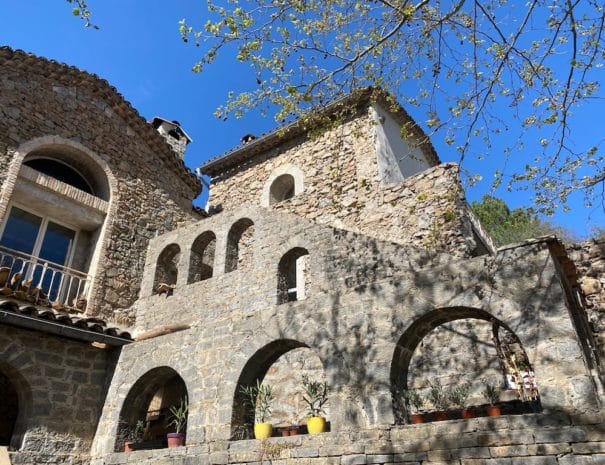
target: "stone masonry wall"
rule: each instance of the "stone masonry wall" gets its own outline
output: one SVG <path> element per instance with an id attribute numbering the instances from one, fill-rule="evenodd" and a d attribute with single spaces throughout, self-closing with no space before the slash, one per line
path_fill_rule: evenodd
<path id="1" fill-rule="evenodd" d="M 586 298 L 588 317 L 593 331 L 596 336 L 602 366 L 605 370 L 605 239 L 591 240 L 578 244 L 574 244 L 568 247 L 570 257 L 574 262 L 578 271 L 580 286 Z"/>
<path id="2" fill-rule="evenodd" d="M 248 452 L 250 441 L 229 442 L 236 419 L 233 415 L 240 378 L 253 379 L 266 357 L 274 361 L 294 348 L 307 347 L 320 358 L 330 389 L 329 407 L 332 432 L 325 440 L 337 446 L 320 457 L 337 456 L 326 463 L 393 463 L 393 457 L 368 459 L 365 450 L 350 452 L 339 450 L 345 437 L 349 447 L 358 431 L 375 430 L 366 434 L 388 437 L 385 429 L 400 417 L 391 391 L 408 384 L 412 354 L 432 330 L 450 321 L 468 318 L 500 321 L 518 336 L 537 375 L 543 412 L 538 421 L 550 422 L 559 413 L 570 416 L 592 412 L 596 407 L 596 396 L 563 296 L 558 275 L 546 243 L 538 243 L 504 251 L 496 257 L 486 256 L 460 260 L 320 225 L 295 216 L 261 208 L 241 207 L 158 237 L 150 245 L 145 275 L 153 275 L 154 260 L 168 243 L 178 243 L 185 259 L 179 263 L 179 276 L 173 297 L 152 296 L 147 282 L 143 283 L 142 296 L 133 309 L 137 314 L 137 333 L 164 325 L 189 324 L 189 329 L 124 346 L 113 378 L 93 447 L 95 463 L 123 463 L 122 455 L 112 455 L 116 441 L 116 429 L 125 397 L 138 379 L 153 368 L 169 366 L 182 376 L 189 394 L 188 448 L 172 452 L 185 461 L 206 460 L 210 463 L 259 462 L 256 453 L 230 456 L 230 450 Z M 305 300 L 276 305 L 276 270 L 280 257 L 293 247 L 307 247 L 311 284 Z M 231 225 L 242 218 L 249 218 L 255 225 L 253 269 L 223 273 L 226 237 Z M 199 283 L 187 284 L 187 250 L 198 235 L 210 230 L 216 234 L 215 276 Z M 520 450 L 503 451 L 504 457 L 527 454 L 536 440 L 523 429 Z M 144 452 L 128 459 L 142 463 L 164 463 L 166 452 Z M 402 428 L 397 444 L 412 444 L 416 439 L 414 431 L 446 428 L 428 424 L 425 429 Z M 473 450 L 487 445 L 476 443 L 463 457 L 492 457 L 491 449 Z M 482 419 L 463 424 L 463 432 L 480 431 L 489 420 Z M 430 455 L 430 461 L 438 461 L 429 439 L 426 449 L 413 451 Z M 318 458 L 319 444 L 301 453 Z M 478 379 L 484 374 L 470 365 L 466 370 Z M 557 442 L 574 442 L 576 428 L 570 428 L 571 439 L 553 439 Z M 421 462 L 429 459 L 407 457 L 396 462 Z M 509 424 L 509 419 L 495 421 Z"/>
<path id="3" fill-rule="evenodd" d="M 13 383 L 19 395 L 19 417 L 15 433 L 20 439 L 14 447 L 20 447 L 19 452 L 13 455 L 12 463 L 16 465 L 34 465 L 46 463 L 79 465 L 87 462 L 87 456 L 96 429 L 109 380 L 107 376 L 108 369 L 114 362 L 112 355 L 109 351 L 94 348 L 87 344 L 45 335 L 41 333 L 4 326 L 0 326 L 0 368 Z"/>
<path id="4" fill-rule="evenodd" d="M 384 240 L 447 251 L 455 255 L 472 255 L 477 245 L 473 236 L 462 189 L 459 182 L 457 165 L 445 164 L 428 169 L 399 183 L 384 185 L 379 178 L 375 145 L 376 132 L 375 121 L 365 114 L 313 139 L 297 138 L 256 157 L 249 163 L 212 180 L 210 204 L 228 210 L 245 203 L 260 205 L 263 194 L 268 188 L 267 182 L 273 172 L 293 166 L 303 171 L 304 190 L 293 198 L 270 206 L 275 209 L 289 212 L 316 222 L 358 232 Z"/>
<path id="5" fill-rule="evenodd" d="M 192 220 L 191 202 L 197 189 L 184 180 L 189 176 L 176 155 L 174 164 L 166 163 L 118 114 L 119 108 L 108 105 L 102 96 L 107 83 L 73 68 L 56 66 L 55 72 L 72 75 L 80 73 L 82 86 L 61 84 L 51 75 L 42 75 L 51 65 L 42 59 L 31 57 L 24 59 L 38 64 L 40 69 L 35 72 L 28 66 L 14 63 L 20 53 L 11 53 L 3 49 L 0 55 L 0 167 L 0 181 L 4 192 L 11 192 L 16 178 L 6 180 L 14 155 L 23 144 L 40 139 L 51 145 L 58 140 L 68 140 L 82 145 L 106 162 L 117 181 L 117 190 L 111 194 L 109 216 L 106 220 L 106 234 L 97 271 L 98 293 L 92 297 L 93 311 L 98 315 L 129 321 L 130 317 L 125 310 L 136 300 L 141 282 L 146 248 L 151 238 Z M 0 214 L 4 215 L 9 199 L 2 197 L 0 204 Z M 94 87 L 84 85 L 96 79 L 99 83 Z"/>

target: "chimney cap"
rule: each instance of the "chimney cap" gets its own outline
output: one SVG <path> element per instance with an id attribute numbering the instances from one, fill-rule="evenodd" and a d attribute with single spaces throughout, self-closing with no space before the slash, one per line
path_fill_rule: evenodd
<path id="1" fill-rule="evenodd" d="M 155 115 L 149 123 L 156 129 L 157 129 L 164 123 L 168 125 L 172 131 L 173 129 L 178 133 L 183 136 L 187 139 L 187 144 L 193 141 L 193 140 L 183 129 L 180 124 L 177 120 L 169 120 Z"/>

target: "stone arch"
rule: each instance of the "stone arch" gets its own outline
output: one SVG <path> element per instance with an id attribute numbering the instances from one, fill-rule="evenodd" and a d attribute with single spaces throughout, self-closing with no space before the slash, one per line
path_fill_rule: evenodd
<path id="1" fill-rule="evenodd" d="M 430 382 L 438 382 L 447 387 L 466 382 L 475 384 L 485 377 L 504 385 L 512 380 L 507 377 L 513 367 L 517 370 L 522 363 L 527 372 L 534 372 L 519 338 L 509 326 L 485 310 L 465 307 L 435 309 L 414 321 L 403 333 L 396 344 L 391 367 L 390 380 L 393 397 L 393 406 L 396 422 L 403 423 L 406 414 L 400 391 L 407 389 L 426 389 Z M 420 374 L 425 377 L 421 380 L 411 378 Z M 474 386 L 476 391 L 471 394 L 478 397 L 478 386 Z M 415 357 L 417 364 L 411 364 Z M 480 339 L 477 335 L 482 335 L 484 339 Z"/>
<path id="2" fill-rule="evenodd" d="M 188 276 L 188 284 L 211 278 L 213 274 L 216 244 L 216 235 L 210 231 L 206 231 L 199 235 L 192 244 Z"/>
<path id="3" fill-rule="evenodd" d="M 300 247 L 294 247 L 285 253 L 281 258 L 278 265 L 277 276 L 277 304 L 281 304 L 294 301 L 303 300 L 306 296 L 306 292 L 308 288 L 308 274 L 306 271 L 308 267 L 307 258 L 309 254 L 307 249 Z"/>
<path id="4" fill-rule="evenodd" d="M 238 379 L 233 397 L 233 402 L 231 428 L 231 435 L 232 439 L 243 439 L 251 437 L 251 426 L 254 422 L 254 411 L 246 404 L 245 399 L 241 391 L 243 387 L 255 386 L 257 382 L 263 382 L 269 371 L 280 358 L 288 354 L 292 354 L 300 350 L 312 351 L 307 344 L 291 339 L 280 339 L 269 343 L 257 350 L 247 362 L 244 367 Z M 313 351 L 312 353 L 318 359 L 313 361 L 313 369 L 321 369 L 321 376 L 325 379 L 323 364 L 318 355 Z M 286 365 L 289 360 L 285 360 Z"/>
<path id="5" fill-rule="evenodd" d="M 159 255 L 157 259 L 154 280 L 153 293 L 165 292 L 170 296 L 172 293 L 172 289 L 176 286 L 178 274 L 178 262 L 179 264 L 181 250 L 178 244 L 173 243 L 166 246 Z M 167 286 L 159 286 L 163 284 Z M 167 289 L 162 288 L 167 287 Z"/>
<path id="6" fill-rule="evenodd" d="M 304 174 L 296 165 L 287 164 L 276 168 L 271 174 L 265 183 L 261 197 L 261 205 L 265 207 L 275 204 L 301 194 L 304 189 Z"/>
<path id="7" fill-rule="evenodd" d="M 23 441 L 27 427 L 27 421 L 31 417 L 32 399 L 32 392 L 29 384 L 21 373 L 11 365 L 0 360 L 0 399 L 3 399 L 0 403 L 0 446 L 8 447 L 12 450 L 19 450 Z"/>
<path id="8" fill-rule="evenodd" d="M 237 269 L 244 269 L 252 266 L 253 256 L 254 222 L 248 218 L 241 218 L 232 225 L 227 236 L 227 241 L 225 263 L 225 273 L 234 271 Z"/>
<path id="9" fill-rule="evenodd" d="M 161 366 L 149 370 L 136 381 L 130 389 L 122 405 L 119 416 L 115 446 L 115 451 L 122 451 L 129 430 L 135 427 L 138 421 L 144 421 L 144 428 L 142 448 L 149 448 L 166 447 L 166 434 L 170 432 L 170 407 L 178 407 L 182 401 L 188 402 L 188 393 L 186 385 L 183 379 L 173 368 L 166 366 Z"/>
<path id="10" fill-rule="evenodd" d="M 102 296 L 105 290 L 101 285 L 102 273 L 97 272 L 101 264 L 101 257 L 105 256 L 109 238 L 109 232 L 116 216 L 119 195 L 117 179 L 109 165 L 101 156 L 79 142 L 54 135 L 48 135 L 35 138 L 22 143 L 16 150 L 7 150 L 11 158 L 7 171 L 7 179 L 17 180 L 25 161 L 48 157 L 53 154 L 52 158 L 61 158 L 63 162 L 74 168 L 92 182 L 99 198 L 107 202 L 103 224 L 92 234 L 89 240 L 93 251 L 89 258 L 87 267 L 88 274 L 92 276 L 88 294 L 88 302 L 97 302 Z M 18 182 L 5 182 L 0 195 L 0 219 L 5 217 Z M 95 312 L 95 304 L 87 306 L 86 313 Z"/>

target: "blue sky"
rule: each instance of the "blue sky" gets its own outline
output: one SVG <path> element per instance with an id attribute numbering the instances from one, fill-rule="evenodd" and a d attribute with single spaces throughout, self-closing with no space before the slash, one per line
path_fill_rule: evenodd
<path id="1" fill-rule="evenodd" d="M 228 91 L 254 86 L 255 77 L 246 66 L 223 57 L 200 75 L 190 72 L 199 55 L 200 50 L 182 42 L 178 33 L 178 21 L 183 18 L 201 25 L 207 15 L 205 2 L 198 0 L 161 1 L 157 0 L 133 1 L 89 0 L 94 22 L 102 27 L 98 31 L 84 28 L 82 22 L 71 14 L 71 6 L 63 0 L 20 0 L 16 2 L 3 0 L 0 4 L 0 43 L 73 65 L 107 79 L 147 120 L 156 115 L 179 120 L 194 141 L 188 148 L 186 163 L 193 168 L 238 144 L 241 137 L 248 133 L 259 134 L 275 127 L 273 119 L 250 114 L 239 120 L 220 121 L 212 116 L 214 110 L 225 101 Z M 586 236 L 594 226 L 605 227 L 605 215 L 601 206 L 589 208 L 583 205 L 581 195 L 576 195 L 570 201 L 571 213 L 559 212 L 549 220 L 566 227 L 579 236 Z M 604 116 L 605 103 L 596 102 L 579 109 L 572 140 L 579 146 L 598 142 Z M 478 199 L 489 189 L 489 176 L 498 162 L 498 156 L 484 161 L 471 163 L 466 168 L 484 175 L 485 181 L 467 191 L 468 201 Z M 531 205 L 530 193 L 498 191 L 498 195 L 506 200 L 512 207 Z M 458 155 L 437 137 L 433 142 L 442 161 L 455 161 Z"/>

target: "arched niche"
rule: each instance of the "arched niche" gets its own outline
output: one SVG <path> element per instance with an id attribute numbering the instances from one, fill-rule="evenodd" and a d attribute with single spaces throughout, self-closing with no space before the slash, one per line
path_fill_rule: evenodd
<path id="1" fill-rule="evenodd" d="M 170 244 L 164 248 L 157 258 L 153 289 L 153 294 L 163 293 L 172 294 L 172 290 L 177 283 L 178 271 L 178 265 L 180 258 L 180 247 L 176 244 Z"/>
<path id="2" fill-rule="evenodd" d="M 304 189 L 304 177 L 303 173 L 297 166 L 288 164 L 279 167 L 273 171 L 265 183 L 261 198 L 261 205 L 265 207 L 271 206 L 290 199 L 302 193 Z"/>
<path id="3" fill-rule="evenodd" d="M 11 366 L 0 361 L 0 446 L 8 447 L 11 450 L 19 450 L 23 440 L 27 426 L 27 422 L 30 417 L 30 413 L 32 401 L 31 390 L 28 384 L 20 373 Z"/>
<path id="4" fill-rule="evenodd" d="M 288 425 L 303 422 L 306 415 L 302 399 L 302 377 L 305 373 L 311 379 L 322 382 L 326 380 L 322 362 L 314 351 L 301 342 L 289 339 L 281 339 L 270 343 L 258 350 L 248 361 L 241 372 L 235 389 L 232 412 L 231 433 L 232 440 L 252 438 L 252 429 L 255 419 L 255 413 L 246 402 L 241 388 L 255 386 L 257 382 L 271 384 L 275 399 L 273 403 L 271 422 L 277 426 Z"/>
<path id="5" fill-rule="evenodd" d="M 244 269 L 252 266 L 253 256 L 254 225 L 253 221 L 247 218 L 242 218 L 235 222 L 231 227 L 228 233 L 227 240 L 227 244 L 225 262 L 225 273 L 234 271 L 237 269 Z"/>
<path id="6" fill-rule="evenodd" d="M 519 339 L 508 326 L 484 310 L 459 307 L 434 310 L 415 321 L 403 334 L 396 345 L 391 368 L 391 386 L 393 394 L 394 415 L 397 423 L 404 423 L 406 415 L 406 408 L 401 395 L 404 390 L 413 389 L 425 397 L 432 384 L 440 384 L 446 390 L 468 383 L 471 388 L 470 405 L 478 405 L 486 402 L 481 393 L 485 379 L 503 388 L 503 400 L 511 400 L 517 397 L 523 400 L 539 400 L 532 368 L 526 353 Z M 531 376 L 534 381 L 530 387 L 527 378 Z"/>
<path id="7" fill-rule="evenodd" d="M 269 204 L 271 205 L 293 198 L 295 195 L 295 182 L 294 177 L 290 174 L 283 174 L 275 179 L 271 185 L 270 190 Z"/>
<path id="8" fill-rule="evenodd" d="M 187 283 L 192 283 L 208 279 L 213 276 L 213 272 L 216 244 L 216 237 L 214 233 L 210 231 L 206 231 L 198 236 L 192 245 L 191 250 L 190 265 Z"/>
<path id="9" fill-rule="evenodd" d="M 139 448 L 156 448 L 167 447 L 166 435 L 174 430 L 170 424 L 172 419 L 170 412 L 172 407 L 178 408 L 182 402 L 188 403 L 188 393 L 186 385 L 181 376 L 173 369 L 166 366 L 151 369 L 135 382 L 125 399 L 120 412 L 115 447 L 115 451 L 123 451 L 124 444 L 129 432 L 133 430 L 138 421 L 142 421 L 144 425 L 143 438 Z"/>
<path id="10" fill-rule="evenodd" d="M 284 254 L 279 261 L 277 273 L 277 303 L 281 304 L 294 301 L 302 300 L 306 297 L 306 293 L 308 286 L 308 275 L 307 271 L 308 265 L 308 250 L 301 247 L 295 247 Z"/>

